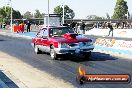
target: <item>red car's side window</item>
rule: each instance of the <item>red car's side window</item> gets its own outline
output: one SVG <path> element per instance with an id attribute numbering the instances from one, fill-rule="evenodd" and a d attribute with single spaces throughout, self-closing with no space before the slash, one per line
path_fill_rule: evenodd
<path id="1" fill-rule="evenodd" d="M 44 37 L 43 36 L 43 30 L 40 30 L 37 34 L 36 36 L 40 38 Z"/>
<path id="2" fill-rule="evenodd" d="M 45 28 L 41 30 L 37 33 L 37 35 L 36 36 L 41 38 L 45 36 L 48 36 L 48 32 L 46 28 Z"/>

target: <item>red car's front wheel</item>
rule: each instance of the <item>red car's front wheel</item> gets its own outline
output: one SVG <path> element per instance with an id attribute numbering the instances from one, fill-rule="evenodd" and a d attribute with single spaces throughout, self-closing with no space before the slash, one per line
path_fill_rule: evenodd
<path id="1" fill-rule="evenodd" d="M 51 46 L 50 53 L 50 55 L 53 60 L 57 60 L 58 56 L 57 58 L 57 53 L 55 51 L 53 46 Z"/>

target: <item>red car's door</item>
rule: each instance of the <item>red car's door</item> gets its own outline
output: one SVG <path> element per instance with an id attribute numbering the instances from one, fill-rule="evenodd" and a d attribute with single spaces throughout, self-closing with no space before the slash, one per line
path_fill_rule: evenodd
<path id="1" fill-rule="evenodd" d="M 43 38 L 43 30 L 40 30 L 37 34 L 35 38 L 35 44 L 37 45 L 41 45 L 41 41 Z"/>
<path id="2" fill-rule="evenodd" d="M 49 52 L 50 46 L 49 48 L 48 35 L 48 31 L 49 30 L 45 29 L 43 31 L 43 38 L 41 38 L 41 44 L 43 51 Z"/>

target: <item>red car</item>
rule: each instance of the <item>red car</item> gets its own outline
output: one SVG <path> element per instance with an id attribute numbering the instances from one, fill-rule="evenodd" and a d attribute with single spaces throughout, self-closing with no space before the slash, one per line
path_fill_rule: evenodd
<path id="1" fill-rule="evenodd" d="M 49 27 L 45 27 L 41 29 L 40 29 L 35 38 L 32 39 L 32 46 L 33 46 L 35 51 L 37 54 L 42 52 L 46 52 L 50 53 L 51 58 L 55 60 L 59 58 L 61 56 L 67 55 L 68 56 L 80 57 L 89 58 L 91 54 L 91 52 L 94 48 L 92 40 L 82 35 L 76 33 L 72 28 L 64 26 L 57 27 L 55 26 L 51 26 Z"/>

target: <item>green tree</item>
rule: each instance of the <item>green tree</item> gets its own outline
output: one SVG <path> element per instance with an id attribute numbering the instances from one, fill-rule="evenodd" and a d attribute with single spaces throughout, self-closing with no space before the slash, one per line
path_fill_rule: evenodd
<path id="1" fill-rule="evenodd" d="M 42 18 L 44 18 L 45 13 L 41 13 Z"/>
<path id="2" fill-rule="evenodd" d="M 14 10 L 13 13 L 13 19 L 21 19 L 22 17 L 21 13 L 17 10 Z"/>
<path id="3" fill-rule="evenodd" d="M 86 18 L 90 20 L 95 20 L 106 19 L 104 17 L 100 17 L 95 15 L 88 15 Z"/>
<path id="4" fill-rule="evenodd" d="M 29 19 L 33 18 L 33 14 L 32 16 L 31 12 L 28 11 L 24 13 L 23 18 L 28 19 Z"/>
<path id="5" fill-rule="evenodd" d="M 34 10 L 36 11 L 34 15 L 35 18 L 43 18 L 43 14 L 44 16 L 43 12 L 42 15 L 38 9 Z"/>
<path id="6" fill-rule="evenodd" d="M 106 15 L 106 19 L 110 19 L 110 16 L 107 12 Z"/>
<path id="7" fill-rule="evenodd" d="M 2 8 L 0 8 L 0 14 L 2 17 L 6 17 L 7 15 L 4 9 Z"/>
<path id="8" fill-rule="evenodd" d="M 9 20 L 11 17 L 11 7 L 7 6 L 5 7 L 4 5 L 1 9 L 0 7 L 0 17 L 1 17 L 0 21 L 3 22 Z M 12 8 L 13 14 L 12 12 L 13 18 L 14 19 L 20 19 L 21 17 L 21 13 L 19 11 L 15 10 Z"/>
<path id="9" fill-rule="evenodd" d="M 73 10 L 71 9 L 66 5 L 64 7 L 64 18 L 67 19 L 73 19 L 75 16 L 75 14 Z M 63 10 L 62 6 L 58 5 L 60 6 L 55 7 L 54 9 L 54 13 L 57 14 L 63 14 Z"/>
<path id="10" fill-rule="evenodd" d="M 126 19 L 127 18 L 126 15 L 128 11 L 128 9 L 127 2 L 123 0 L 117 0 L 116 5 L 114 9 L 114 13 L 112 17 L 114 19 Z"/>

